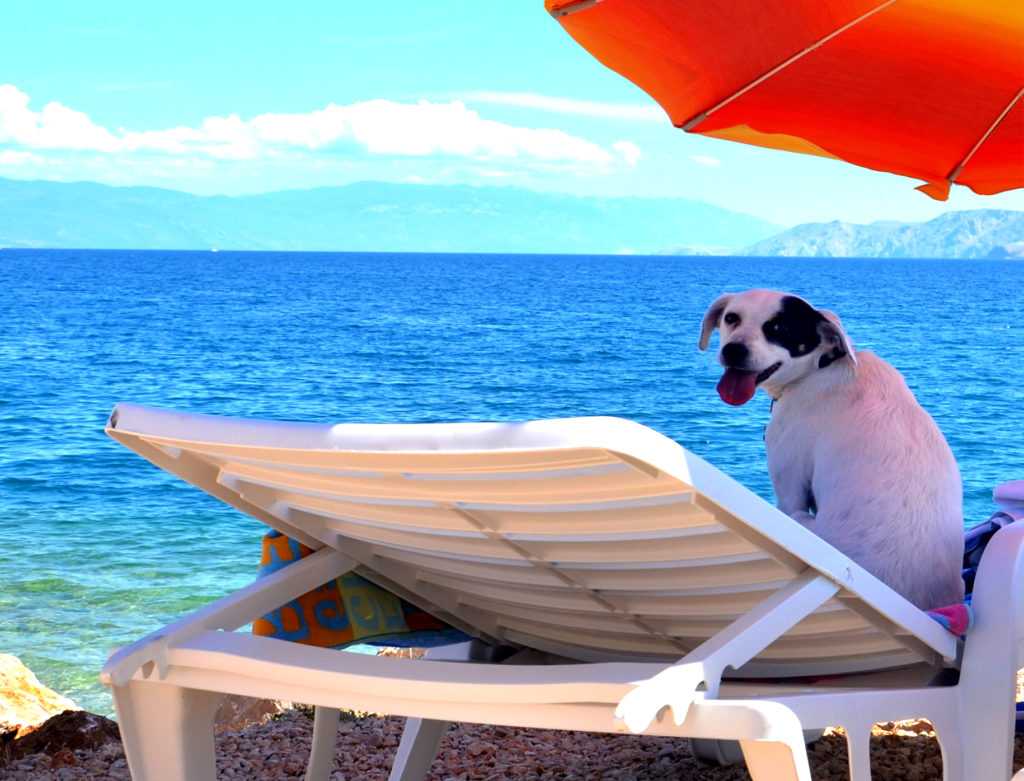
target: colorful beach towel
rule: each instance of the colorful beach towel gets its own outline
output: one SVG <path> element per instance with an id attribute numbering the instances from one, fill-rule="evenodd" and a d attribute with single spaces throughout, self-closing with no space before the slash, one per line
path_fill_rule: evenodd
<path id="1" fill-rule="evenodd" d="M 466 635 L 398 597 L 353 573 L 346 574 L 309 592 L 254 621 L 253 634 L 327 648 L 342 648 L 356 644 L 381 645 L 403 647 L 430 647 L 461 642 L 469 639 Z M 262 555 L 257 578 L 266 576 L 310 554 L 311 549 L 275 531 L 263 536 Z"/>

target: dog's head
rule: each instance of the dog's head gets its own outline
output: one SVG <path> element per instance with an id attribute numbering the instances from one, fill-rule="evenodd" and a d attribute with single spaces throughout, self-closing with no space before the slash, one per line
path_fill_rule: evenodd
<path id="1" fill-rule="evenodd" d="M 743 293 L 723 295 L 711 305 L 704 317 L 699 345 L 701 350 L 707 349 L 713 330 L 721 329 L 719 360 L 726 371 L 718 385 L 718 392 L 724 401 L 737 406 L 746 403 L 760 386 L 773 398 L 778 398 L 787 386 L 844 358 L 856 364 L 854 349 L 837 316 L 832 312 L 817 310 L 802 298 L 772 290 L 751 290 Z"/>

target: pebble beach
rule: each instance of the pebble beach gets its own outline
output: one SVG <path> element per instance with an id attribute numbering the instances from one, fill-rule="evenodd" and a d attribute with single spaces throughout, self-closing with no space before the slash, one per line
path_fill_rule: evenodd
<path id="1" fill-rule="evenodd" d="M 455 724 L 449 728 L 425 781 L 486 781 L 504 779 L 615 781 L 741 781 L 751 778 L 742 762 L 715 766 L 696 758 L 687 739 L 518 728 L 491 725 Z M 16 739 L 0 741 L 0 781 L 127 781 L 131 778 L 115 721 L 81 710 L 62 710 L 37 726 L 24 729 Z M 252 698 L 225 696 L 215 720 L 217 778 L 250 781 L 303 778 L 308 761 L 313 729 L 313 708 Z M 330 781 L 387 781 L 405 724 L 404 717 L 341 711 Z M 870 744 L 873 781 L 943 781 L 941 749 L 930 722 L 923 720 L 875 724 Z M 812 781 L 848 781 L 846 738 L 841 729 L 826 729 L 821 737 L 807 747 Z M 1024 769 L 1024 735 L 1017 734 L 1014 741 L 1013 771 Z M 59 703 L 57 709 L 76 706 L 40 684 L 36 694 Z M 388 648 L 381 654 L 421 656 L 422 650 Z M 1024 702 L 1024 672 L 1017 674 L 1016 699 Z M 969 778 L 956 781 L 989 781 Z"/>
<path id="2" fill-rule="evenodd" d="M 459 724 L 450 728 L 426 781 L 484 781 L 492 779 L 585 779 L 589 781 L 611 781 L 676 779 L 680 781 L 738 781 L 751 778 L 743 765 L 709 766 L 694 757 L 685 739 L 608 735 Z M 287 710 L 261 724 L 222 733 L 216 738 L 218 778 L 254 781 L 302 778 L 308 758 L 313 723 L 307 710 Z M 345 714 L 339 732 L 331 781 L 386 781 L 405 722 L 400 717 Z M 872 740 L 872 778 L 884 781 L 938 781 L 943 777 L 939 746 L 928 722 L 902 722 L 878 725 Z M 29 755 L 0 770 L 0 778 L 12 781 L 93 781 L 130 779 L 120 742 L 113 741 L 92 750 L 60 750 Z M 808 749 L 813 781 L 841 781 L 848 779 L 845 738 L 839 731 L 829 731 Z M 1015 743 L 1014 770 L 1024 766 L 1024 742 L 1019 735 Z"/>

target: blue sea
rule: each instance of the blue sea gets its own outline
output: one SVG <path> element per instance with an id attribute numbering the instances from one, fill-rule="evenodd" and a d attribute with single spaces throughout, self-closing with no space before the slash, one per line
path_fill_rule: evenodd
<path id="1" fill-rule="evenodd" d="M 1024 264 L 1018 261 L 702 258 L 687 257 L 0 250 L 0 284 L 5 300 L 0 328 L 0 651 L 17 655 L 46 683 L 94 712 L 110 713 L 112 703 L 96 678 L 107 652 L 250 581 L 256 570 L 263 526 L 148 464 L 103 435 L 112 405 L 123 400 L 207 413 L 325 422 L 508 420 L 601 414 L 627 417 L 655 427 L 772 500 L 761 441 L 770 406 L 763 393 L 738 410 L 721 403 L 714 388 L 721 374 L 712 351 L 697 351 L 700 320 L 709 303 L 722 292 L 765 286 L 788 290 L 839 313 L 857 348 L 873 350 L 898 368 L 947 436 L 965 477 L 965 526 L 988 518 L 994 484 L 1024 476 L 1024 328 L 1021 323 Z"/>

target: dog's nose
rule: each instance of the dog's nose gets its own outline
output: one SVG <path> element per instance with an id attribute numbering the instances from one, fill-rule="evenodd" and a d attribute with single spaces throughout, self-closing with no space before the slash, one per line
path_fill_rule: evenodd
<path id="1" fill-rule="evenodd" d="M 746 363 L 748 355 L 748 349 L 744 344 L 736 342 L 737 343 L 728 343 L 723 346 L 721 350 L 721 356 L 725 364 L 730 367 L 739 368 Z"/>

